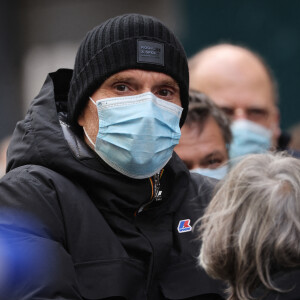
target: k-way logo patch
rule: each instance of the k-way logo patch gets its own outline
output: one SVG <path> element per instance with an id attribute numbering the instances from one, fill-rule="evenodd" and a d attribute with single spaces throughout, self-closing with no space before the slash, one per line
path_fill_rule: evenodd
<path id="1" fill-rule="evenodd" d="M 147 41 L 145 40 L 138 40 L 137 43 L 137 62 L 140 63 L 147 63 L 156 64 L 164 66 L 164 44 L 160 43 Z"/>
<path id="2" fill-rule="evenodd" d="M 179 233 L 188 232 L 192 230 L 192 227 L 190 225 L 190 219 L 186 219 L 184 220 L 180 220 L 177 228 Z"/>

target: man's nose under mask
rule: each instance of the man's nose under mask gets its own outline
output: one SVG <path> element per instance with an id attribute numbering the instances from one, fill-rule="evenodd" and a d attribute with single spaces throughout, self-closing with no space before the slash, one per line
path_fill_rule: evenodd
<path id="1" fill-rule="evenodd" d="M 203 168 L 198 168 L 190 170 L 190 172 L 195 173 L 197 173 L 206 176 L 214 178 L 219 180 L 221 179 L 227 174 L 228 170 L 228 165 L 226 164 L 222 166 L 215 169 Z"/>
<path id="2" fill-rule="evenodd" d="M 248 120 L 243 119 L 232 122 L 231 128 L 233 140 L 230 146 L 229 153 L 230 159 L 233 164 L 237 162 L 241 157 L 248 154 L 263 153 L 269 150 L 271 146 L 272 136 L 272 131 L 269 129 L 263 126 Z"/>
<path id="3" fill-rule="evenodd" d="M 109 166 L 128 177 L 140 179 L 150 177 L 161 170 L 166 164 L 172 156 L 173 149 L 178 142 L 181 134 L 179 124 L 183 108 L 170 102 L 158 98 L 153 94 L 149 92 L 137 95 L 103 99 L 94 102 L 93 98 L 89 98 L 97 108 L 99 120 L 99 128 L 95 144 L 90 138 L 84 127 L 85 134 L 93 146 L 95 151 Z"/>

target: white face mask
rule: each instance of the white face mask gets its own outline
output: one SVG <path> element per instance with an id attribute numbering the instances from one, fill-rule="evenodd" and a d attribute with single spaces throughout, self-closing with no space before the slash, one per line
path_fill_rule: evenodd
<path id="1" fill-rule="evenodd" d="M 229 169 L 227 164 L 224 165 L 214 169 L 204 168 L 198 168 L 190 170 L 190 172 L 195 173 L 197 173 L 206 176 L 214 178 L 219 180 L 221 179 L 227 174 L 228 170 Z"/>
<path id="2" fill-rule="evenodd" d="M 99 129 L 95 144 L 93 143 L 84 129 L 85 134 L 89 140 L 94 146 L 95 152 L 110 166 L 121 173 L 129 177 L 138 179 L 150 177 L 160 171 L 167 163 L 171 157 L 175 146 L 178 142 L 181 134 L 179 124 L 182 111 L 182 107 L 156 97 L 153 93 L 148 92 L 139 95 L 131 96 L 101 99 L 95 102 L 91 100 L 97 107 L 99 119 Z"/>
<path id="3" fill-rule="evenodd" d="M 269 150 L 271 146 L 272 134 L 271 130 L 263 126 L 253 122 L 245 119 L 240 119 L 242 120 L 237 120 L 232 123 L 231 128 L 233 140 L 230 146 L 229 153 L 230 159 L 234 161 L 238 161 L 236 158 L 249 154 L 261 153 L 265 152 Z"/>

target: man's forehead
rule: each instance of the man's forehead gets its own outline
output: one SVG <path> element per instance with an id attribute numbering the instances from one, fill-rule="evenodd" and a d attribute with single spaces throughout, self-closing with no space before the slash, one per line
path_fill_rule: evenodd
<path id="1" fill-rule="evenodd" d="M 270 77 L 268 71 L 259 58 L 249 51 L 240 47 L 228 45 L 223 45 L 210 48 L 203 53 L 198 60 L 198 63 L 190 73 L 191 77 L 191 87 L 202 91 L 207 94 L 217 102 L 221 102 L 221 98 L 225 98 L 229 104 L 232 96 L 235 98 L 238 94 L 241 99 L 246 98 L 245 106 L 251 105 L 251 102 L 261 102 L 261 106 L 276 106 L 276 93 L 273 81 Z M 252 101 L 247 100 L 252 98 Z"/>
<path id="2" fill-rule="evenodd" d="M 216 99 L 215 101 L 218 106 L 222 108 L 229 108 L 238 109 L 236 108 L 245 109 L 258 108 L 265 109 L 269 109 L 273 108 L 274 104 L 273 106 L 271 102 L 265 101 L 263 98 L 262 100 L 260 99 L 249 101 L 238 101 L 240 100 L 234 101 L 230 101 L 222 99 Z"/>
<path id="3" fill-rule="evenodd" d="M 183 155 L 186 157 L 200 157 L 205 156 L 213 152 L 220 153 L 226 152 L 226 148 L 225 143 L 221 130 L 215 121 L 211 116 L 202 129 L 197 124 L 193 124 L 193 126 L 185 125 L 181 128 L 182 133 L 179 144 L 176 146 L 175 151 L 177 150 L 178 153 Z"/>
<path id="4" fill-rule="evenodd" d="M 275 99 L 273 98 L 273 94 L 270 89 L 264 88 L 255 88 L 239 86 L 231 86 L 219 87 L 207 85 L 204 85 L 202 89 L 219 107 L 251 109 L 252 108 L 263 109 L 268 110 L 275 109 L 276 107 Z"/>

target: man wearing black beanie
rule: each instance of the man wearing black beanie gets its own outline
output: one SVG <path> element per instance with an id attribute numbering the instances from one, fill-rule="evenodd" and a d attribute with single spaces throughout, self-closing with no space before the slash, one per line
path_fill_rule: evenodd
<path id="1" fill-rule="evenodd" d="M 7 174 L 3 178 L 0 185 L 0 299 L 119 299 L 142 300 L 179 299 L 222 299 L 223 284 L 210 278 L 197 265 L 197 257 L 200 246 L 193 231 L 193 226 L 210 199 L 214 183 L 207 178 L 196 174 L 191 175 L 183 163 L 173 151 L 180 138 L 180 128 L 184 122 L 188 106 L 188 70 L 186 56 L 181 44 L 171 31 L 162 23 L 153 17 L 136 14 L 127 14 L 110 19 L 88 32 L 78 51 L 73 71 L 61 69 L 54 73 L 49 74 L 39 94 L 32 102 L 25 119 L 17 124 L 8 152 Z"/>

